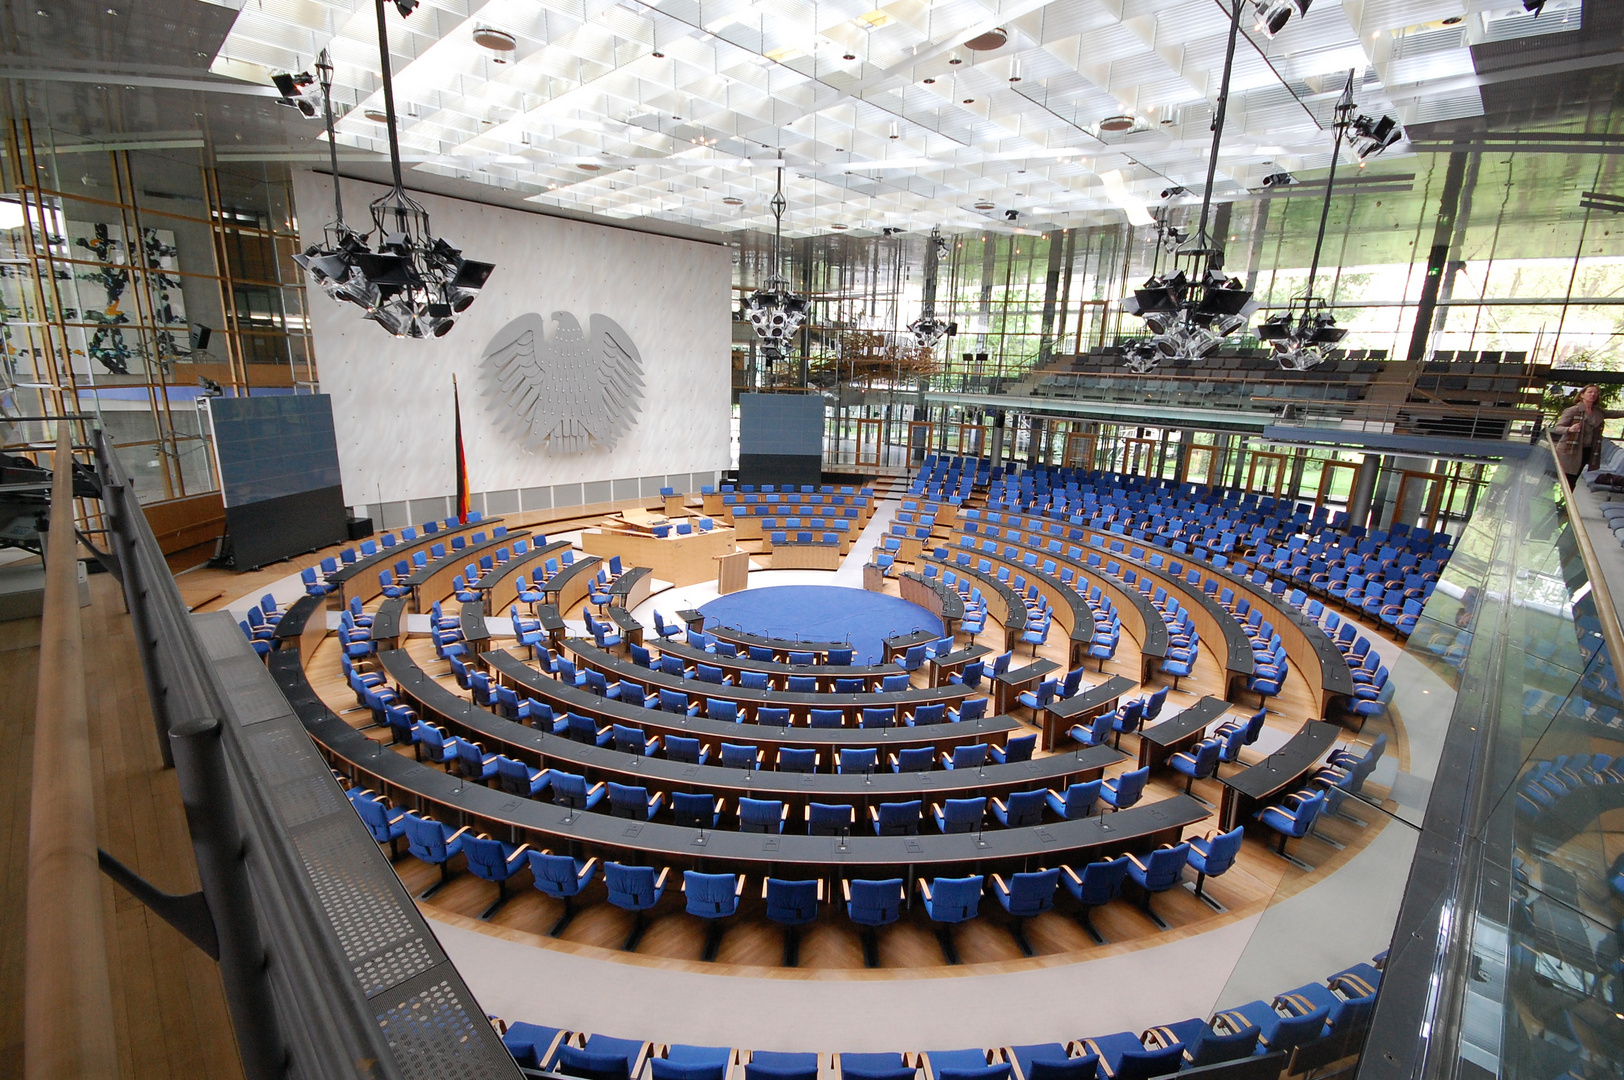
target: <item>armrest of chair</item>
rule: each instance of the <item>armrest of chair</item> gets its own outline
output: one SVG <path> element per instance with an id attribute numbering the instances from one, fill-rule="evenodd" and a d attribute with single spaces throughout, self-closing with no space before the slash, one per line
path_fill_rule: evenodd
<path id="1" fill-rule="evenodd" d="M 1005 896 L 1009 896 L 1010 891 L 1008 886 L 999 873 L 994 873 L 990 875 L 993 886 L 997 892 Z"/>
<path id="2" fill-rule="evenodd" d="M 848 903 L 851 901 L 851 897 L 850 884 L 848 880 L 842 878 L 841 886 L 844 901 Z"/>
<path id="3" fill-rule="evenodd" d="M 463 835 L 472 832 L 470 826 L 463 826 L 446 838 L 446 842 L 448 845 L 462 837 Z"/>
<path id="4" fill-rule="evenodd" d="M 1139 868 L 1142 872 L 1148 870 L 1144 863 L 1140 861 L 1138 857 L 1132 853 L 1128 853 L 1127 858 L 1131 861 L 1133 865 Z"/>
<path id="5" fill-rule="evenodd" d="M 523 858 L 525 854 L 531 847 L 528 843 L 520 844 L 507 859 L 506 862 L 510 865 Z"/>
<path id="6" fill-rule="evenodd" d="M 788 818 L 790 809 L 789 804 L 785 803 L 782 807 L 781 814 L 781 823 L 786 822 Z"/>
<path id="7" fill-rule="evenodd" d="M 1007 813 L 1007 805 L 999 797 L 993 797 L 988 801 L 1001 813 Z"/>
<path id="8" fill-rule="evenodd" d="M 660 889 L 664 887 L 669 876 L 671 868 L 669 866 L 662 868 L 654 884 L 655 889 Z"/>
<path id="9" fill-rule="evenodd" d="M 917 883 L 920 894 L 927 903 L 931 902 L 932 897 L 929 883 L 926 878 L 921 877 L 917 879 Z"/>
<path id="10" fill-rule="evenodd" d="M 593 795 L 603 790 L 606 786 L 606 782 L 601 781 L 591 787 L 588 791 L 589 796 Z"/>

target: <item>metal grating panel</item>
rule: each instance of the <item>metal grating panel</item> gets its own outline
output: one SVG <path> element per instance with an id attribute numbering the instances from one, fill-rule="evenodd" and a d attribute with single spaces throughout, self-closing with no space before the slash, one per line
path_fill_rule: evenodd
<path id="1" fill-rule="evenodd" d="M 509 1080 L 512 1072 L 499 1070 L 481 1056 L 485 1047 L 497 1037 L 472 998 L 465 999 L 449 979 L 436 977 L 439 972 L 431 972 L 393 994 L 376 1000 L 378 1022 L 391 1046 L 404 1076 L 411 1080 Z"/>
<path id="2" fill-rule="evenodd" d="M 395 948 L 356 965 L 355 972 L 364 992 L 369 998 L 381 993 L 434 966 L 437 959 L 422 937 L 415 937 Z"/>
<path id="3" fill-rule="evenodd" d="M 416 936 L 414 926 L 402 909 L 398 885 L 367 871 L 373 869 L 370 839 L 356 833 L 351 822 L 338 814 L 322 823 L 293 832 L 293 840 L 348 961 L 357 966 L 382 953 L 395 951 L 403 939 Z"/>

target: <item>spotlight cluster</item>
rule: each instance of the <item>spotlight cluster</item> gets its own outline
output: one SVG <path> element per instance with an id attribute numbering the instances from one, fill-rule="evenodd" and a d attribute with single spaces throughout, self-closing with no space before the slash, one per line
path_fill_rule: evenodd
<path id="1" fill-rule="evenodd" d="M 1382 152 L 1404 138 L 1404 131 L 1395 118 L 1386 114 L 1377 119 L 1362 114 L 1349 125 L 1347 137 L 1349 147 L 1361 162 Z"/>
<path id="2" fill-rule="evenodd" d="M 763 344 L 763 350 L 770 359 L 780 358 L 787 352 L 786 344 L 806 321 L 810 310 L 807 300 L 791 292 L 787 282 L 775 273 L 767 279 L 763 288 L 750 295 L 745 302 L 744 311 L 756 334 Z"/>
<path id="3" fill-rule="evenodd" d="M 1262 321 L 1257 328 L 1258 338 L 1272 346 L 1277 361 L 1282 369 L 1301 371 L 1311 369 L 1326 360 L 1332 348 L 1346 336 L 1348 329 L 1338 327 L 1325 301 L 1310 296 L 1293 301 L 1291 309 Z"/>
<path id="4" fill-rule="evenodd" d="M 956 335 L 957 331 L 956 323 L 941 320 L 931 315 L 922 315 L 908 325 L 907 329 L 913 336 L 918 345 L 925 348 L 932 348 L 946 336 Z"/>
<path id="5" fill-rule="evenodd" d="M 1132 346 L 1128 355 L 1128 366 L 1138 374 L 1151 370 L 1163 359 L 1194 359 L 1208 356 L 1222 345 L 1224 340 L 1247 326 L 1248 317 L 1255 308 L 1251 292 L 1239 278 L 1230 277 L 1211 264 L 1198 282 L 1192 283 L 1182 270 L 1170 276 L 1153 276 L 1122 303 L 1123 309 L 1142 318 L 1153 336 Z"/>
<path id="6" fill-rule="evenodd" d="M 329 230 L 324 239 L 293 258 L 331 298 L 361 306 L 366 318 L 376 322 L 395 337 L 442 337 L 454 326 L 455 318 L 471 304 L 494 269 L 493 264 L 468 259 L 452 244 L 431 234 L 427 212 L 402 191 L 395 190 L 371 204 L 378 246 L 373 251 L 367 237 L 341 225 Z"/>

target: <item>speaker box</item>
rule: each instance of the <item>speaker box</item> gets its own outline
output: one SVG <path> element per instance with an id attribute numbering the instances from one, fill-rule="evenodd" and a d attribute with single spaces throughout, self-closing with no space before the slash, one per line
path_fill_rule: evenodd
<path id="1" fill-rule="evenodd" d="M 346 523 L 347 538 L 352 541 L 364 539 L 373 535 L 374 529 L 371 517 L 347 517 Z"/>

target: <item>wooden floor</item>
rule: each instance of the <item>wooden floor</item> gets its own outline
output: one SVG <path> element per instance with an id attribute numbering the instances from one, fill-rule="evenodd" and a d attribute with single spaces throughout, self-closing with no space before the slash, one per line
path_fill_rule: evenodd
<path id="1" fill-rule="evenodd" d="M 904 970 L 911 974 L 1015 970 L 1102 957 L 1204 932 L 1262 911 L 1271 901 L 1298 892 L 1351 858 L 1381 831 L 1382 819 L 1367 812 L 1372 827 L 1365 829 L 1334 819 L 1322 819 L 1321 832 L 1347 846 L 1340 851 L 1311 837 L 1293 843 L 1292 850 L 1317 868 L 1311 875 L 1278 858 L 1261 838 L 1248 838 L 1236 867 L 1212 884 L 1210 892 L 1230 910 L 1219 915 L 1184 888 L 1156 896 L 1154 907 L 1171 928 L 1161 932 L 1127 897 L 1094 913 L 1093 921 L 1109 944 L 1096 945 L 1073 916 L 1068 894 L 1059 894 L 1057 911 L 1030 921 L 1025 930 L 1037 956 L 1023 957 L 994 898 L 982 901 L 981 917 L 953 931 L 963 968 L 948 968 L 933 928 L 916 902 L 900 922 L 879 933 L 880 970 L 864 971 L 861 936 L 836 904 L 802 934 L 799 968 L 782 968 L 783 930 L 764 919 L 760 879 L 750 878 L 739 915 L 730 921 L 715 964 L 701 962 L 707 926 L 684 912 L 681 892 L 673 885 L 653 913 L 634 957 L 618 951 L 633 923 L 630 915 L 602 901 L 602 884 L 595 884 L 559 940 L 545 936 L 562 912 L 561 904 L 536 892 L 525 870 L 509 882 L 510 901 L 487 923 L 476 918 L 496 896 L 495 886 L 462 872 L 420 907 L 434 918 L 525 943 L 636 963 L 771 977 L 888 977 Z M 329 639 L 309 663 L 312 684 L 336 712 L 354 707 L 354 697 L 340 679 L 336 645 Z M 1280 696 L 1270 700 L 1269 724 L 1289 735 L 1315 709 L 1305 681 L 1295 669 Z M 1167 709 L 1183 708 L 1204 694 L 1222 692 L 1222 673 L 1210 653 L 1204 652 L 1195 672 L 1168 701 Z M 439 870 L 406 856 L 395 865 L 404 883 L 417 893 L 437 882 Z M 1105 664 L 1105 674 L 1133 674 L 1140 660 L 1130 638 L 1125 635 L 1117 658 Z M 439 675 L 445 668 L 426 639 L 414 638 L 406 646 L 425 671 Z M 1169 797 L 1183 789 L 1175 773 L 1154 776 L 1144 797 L 1148 801 Z M 1196 792 L 1216 804 L 1222 790 L 1215 780 L 1197 783 Z M 1061 645 L 1039 647 L 1038 656 L 1064 660 Z M 1216 828 L 1216 819 L 1188 831 L 1190 835 L 1206 835 Z M 350 712 L 358 728 L 370 720 L 365 712 Z M 1123 751 L 1134 754 L 1137 739 L 1123 740 Z M 447 672 L 440 681 L 456 692 L 456 683 Z M 386 744 L 388 736 L 374 729 L 367 734 Z M 1232 716 L 1243 717 L 1252 710 L 1234 707 Z M 1110 770 L 1113 774 L 1133 766 L 1131 761 Z"/>
<path id="2" fill-rule="evenodd" d="M 162 769 L 139 659 L 117 582 L 104 573 L 89 578 L 92 605 L 82 611 L 99 845 L 161 889 L 183 894 L 198 888 L 195 863 L 173 770 Z M 216 964 L 126 893 L 104 880 L 102 891 L 121 1077 L 137 1080 L 177 1078 L 237 1078 L 243 1076 Z M 5 857 L 13 868 L 26 866 L 29 782 L 39 629 L 38 619 L 0 623 L 0 728 L 14 777 L 3 789 Z M 12 872 L 0 886 L 0 916 L 13 931 L 0 936 L 0 998 L 10 1005 L 0 1013 L 0 1075 L 22 1075 L 22 932 L 26 877 Z"/>

